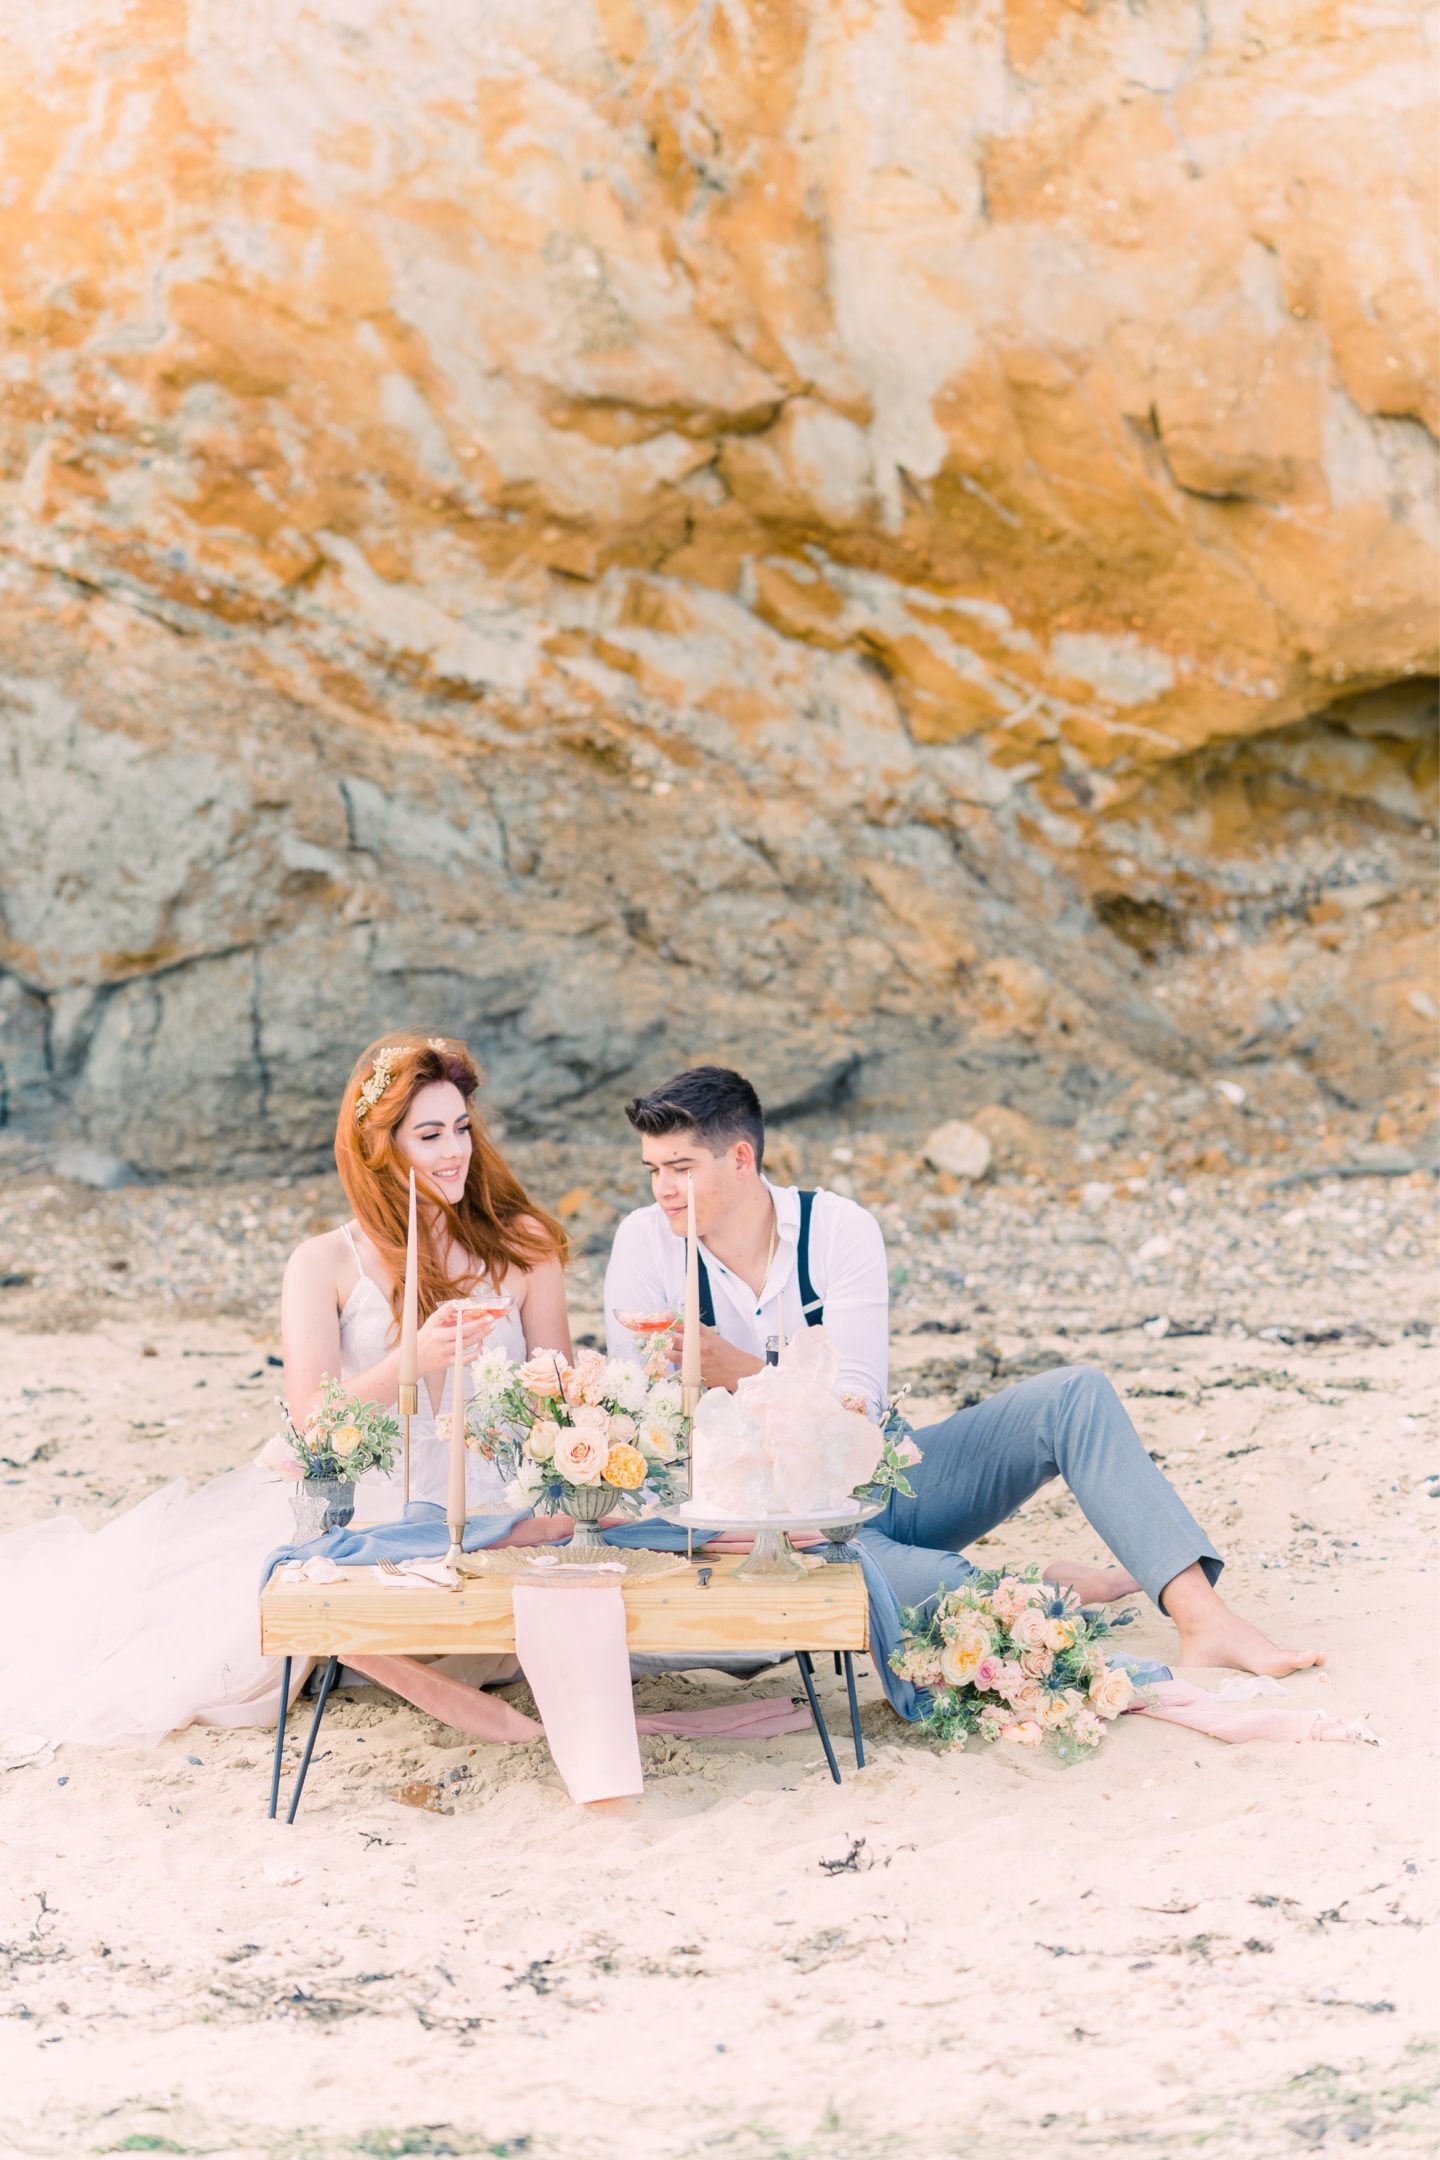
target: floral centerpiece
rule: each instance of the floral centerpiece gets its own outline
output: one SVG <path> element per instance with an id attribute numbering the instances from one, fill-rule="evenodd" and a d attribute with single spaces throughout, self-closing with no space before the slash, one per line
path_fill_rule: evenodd
<path id="1" fill-rule="evenodd" d="M 391 1471 L 400 1430 L 397 1420 L 379 1404 L 348 1395 L 340 1382 L 326 1375 L 319 1400 L 302 1429 L 296 1425 L 286 1404 L 280 1402 L 285 1424 L 263 1447 L 257 1461 L 297 1485 L 294 1508 L 298 1542 L 307 1542 L 332 1528 L 346 1526 L 353 1517 L 355 1481 L 368 1470 Z"/>
<path id="2" fill-rule="evenodd" d="M 902 1613 L 903 1646 L 891 1659 L 892 1670 L 931 1695 L 919 1727 L 943 1743 L 962 1746 L 972 1736 L 1030 1747 L 1046 1744 L 1067 1764 L 1083 1760 L 1099 1746 L 1108 1722 L 1130 1707 L 1136 1689 L 1124 1669 L 1108 1669 L 1102 1642 L 1129 1614 L 1111 1620 L 1082 1604 L 1076 1592 L 1041 1582 L 1037 1568 L 1023 1573 L 979 1572 L 929 1605 Z"/>
<path id="3" fill-rule="evenodd" d="M 577 1526 L 571 1549 L 586 1550 L 604 1546 L 596 1525 L 611 1513 L 638 1515 L 684 1498 L 683 1463 L 689 1431 L 678 1383 L 666 1375 L 653 1376 L 634 1360 L 608 1359 L 600 1351 L 584 1350 L 572 1365 L 557 1352 L 538 1350 L 518 1364 L 498 1348 L 482 1352 L 474 1364 L 475 1392 L 466 1411 L 467 1443 L 500 1468 L 513 1506 L 573 1516 Z"/>

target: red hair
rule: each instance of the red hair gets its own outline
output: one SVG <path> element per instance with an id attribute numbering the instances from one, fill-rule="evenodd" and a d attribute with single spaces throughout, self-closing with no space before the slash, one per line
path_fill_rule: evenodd
<path id="1" fill-rule="evenodd" d="M 395 1136 L 420 1088 L 448 1080 L 471 1106 L 482 1075 L 464 1044 L 404 1030 L 386 1035 L 366 1049 L 354 1066 L 340 1106 L 334 1149 L 338 1174 L 356 1219 L 383 1260 L 391 1278 L 391 1306 L 398 1322 L 401 1313 L 408 1225 L 409 1166 L 402 1159 Z M 417 1174 L 417 1192 L 428 1204 L 417 1212 L 419 1316 L 422 1322 L 446 1300 L 467 1295 L 482 1275 L 498 1286 L 509 1268 L 530 1269 L 552 1257 L 567 1259 L 567 1240 L 560 1222 L 532 1202 L 471 1107 L 472 1152 L 462 1195 L 453 1205 Z M 435 1210 L 443 1217 L 455 1246 L 479 1263 L 456 1280 L 445 1272 L 428 1231 Z M 381 1092 L 374 1093 L 377 1063 L 390 1075 Z"/>

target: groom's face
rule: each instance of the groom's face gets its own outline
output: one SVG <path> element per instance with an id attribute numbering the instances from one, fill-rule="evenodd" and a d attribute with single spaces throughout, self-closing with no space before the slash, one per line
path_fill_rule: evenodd
<path id="1" fill-rule="evenodd" d="M 754 1153 L 746 1142 L 739 1142 L 721 1154 L 714 1154 L 693 1130 L 642 1139 L 642 1157 L 650 1173 L 653 1195 L 675 1235 L 683 1237 L 686 1231 L 688 1181 L 693 1178 L 698 1234 L 703 1237 L 725 1218 L 737 1196 Z"/>

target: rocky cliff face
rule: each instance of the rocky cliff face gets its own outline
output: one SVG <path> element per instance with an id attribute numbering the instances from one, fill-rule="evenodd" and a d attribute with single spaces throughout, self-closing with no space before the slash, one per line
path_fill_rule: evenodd
<path id="1" fill-rule="evenodd" d="M 1343 5 L 913 0 L 494 0 L 466 9 L 377 0 L 281 11 L 242 0 L 46 0 L 0 27 L 3 592 L 0 1007 L 8 1130 L 37 1139 L 78 1126 L 151 1170 L 314 1159 L 354 1049 L 383 1027 L 417 1019 L 469 1035 L 514 1126 L 607 1115 L 625 1087 L 702 1052 L 745 1061 L 777 1104 L 865 1107 L 878 1123 L 1004 1104 L 1057 1131 L 1141 1140 L 1178 1096 L 1197 1146 L 1242 1153 L 1353 1115 L 1382 1137 L 1415 1124 L 1432 1024 L 1425 887 L 1434 771 L 1435 299 L 1430 61 L 1415 11 Z M 1244 1113 L 1211 1083 L 1243 1065 Z"/>

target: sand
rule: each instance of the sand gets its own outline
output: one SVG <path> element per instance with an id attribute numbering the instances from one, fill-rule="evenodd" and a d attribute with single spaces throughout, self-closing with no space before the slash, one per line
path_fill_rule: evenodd
<path id="1" fill-rule="evenodd" d="M 1046 1355 L 1101 1363 L 1128 1396 L 1142 1432 L 1230 1556 L 1229 1594 L 1279 1636 L 1326 1647 L 1329 1672 L 1290 1683 L 1294 1700 L 1369 1719 L 1384 1746 L 1222 1746 L 1146 1720 L 1123 1720 L 1093 1762 L 1071 1769 L 1010 1751 L 937 1754 L 892 1716 L 866 1671 L 867 1770 L 834 1788 L 808 1735 L 756 1743 L 644 1740 L 645 1798 L 585 1812 L 571 1806 L 543 1747 L 479 1748 L 385 1696 L 343 1696 L 327 1721 L 298 1826 L 266 1821 L 267 1735 L 188 1730 L 155 1747 L 74 1750 L 0 1774 L 0 2150 L 28 2155 L 150 2151 L 239 2155 L 535 2154 L 577 2159 L 1065 2153 L 1419 2153 L 1434 2150 L 1437 1440 L 1428 1244 L 1434 1188 L 1418 1180 L 1271 1191 L 1094 1190 L 1070 1203 L 1023 1186 L 987 1189 L 932 1241 L 898 1237 L 897 1364 L 917 1374 L 921 1415 Z M 251 1452 L 268 1430 L 277 1326 L 255 1287 L 275 1279 L 262 1206 L 226 1312 L 149 1279 L 150 1247 L 110 1278 L 102 1257 L 159 1199 L 121 1194 L 85 1203 L 63 1279 L 32 1253 L 0 1336 L 0 1528 L 72 1506 L 89 1522 L 178 1473 L 200 1478 Z M 978 1558 L 1101 1557 L 1074 1506 L 1052 1488 Z M 643 1702 L 707 1699 L 720 1681 L 647 1680 Z M 599 1324 L 594 1263 L 576 1272 L 578 1325 Z M 1152 1612 L 1130 1643 L 1163 1656 L 1170 1632 Z M 205 1211 L 214 1196 L 166 1193 L 164 1209 Z"/>

